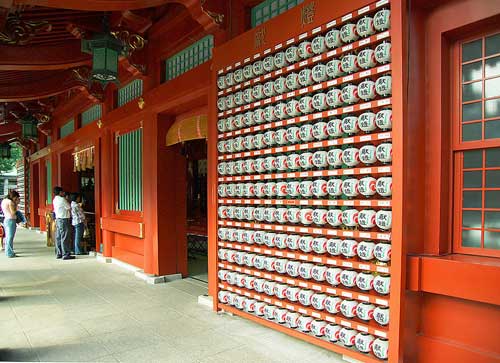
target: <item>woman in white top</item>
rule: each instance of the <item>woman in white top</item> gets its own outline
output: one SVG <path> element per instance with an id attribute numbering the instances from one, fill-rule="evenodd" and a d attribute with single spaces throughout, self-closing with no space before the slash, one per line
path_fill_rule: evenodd
<path id="1" fill-rule="evenodd" d="M 16 231 L 16 218 L 17 206 L 19 202 L 20 198 L 19 193 L 14 190 L 10 190 L 6 198 L 2 200 L 1 204 L 1 208 L 4 215 L 4 222 L 3 222 L 5 230 L 5 253 L 7 257 L 11 258 L 16 256 L 14 252 L 13 245 L 14 238 Z"/>

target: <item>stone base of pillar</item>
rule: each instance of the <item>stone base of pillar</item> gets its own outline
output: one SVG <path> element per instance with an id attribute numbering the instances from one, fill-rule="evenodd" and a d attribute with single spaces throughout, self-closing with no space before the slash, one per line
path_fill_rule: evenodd
<path id="1" fill-rule="evenodd" d="M 213 297 L 205 294 L 206 295 L 202 295 L 198 296 L 198 304 L 209 307 L 209 308 L 213 309 Z"/>
<path id="2" fill-rule="evenodd" d="M 146 283 L 154 285 L 155 284 L 166 283 L 177 280 L 182 279 L 182 275 L 180 273 L 178 274 L 165 275 L 159 276 L 145 273 L 145 272 L 137 267 L 124 262 L 112 257 L 106 257 L 99 253 L 93 251 L 89 252 L 89 256 L 95 256 L 97 261 L 104 263 L 112 263 L 134 273 L 134 276 L 140 279 L 145 281 Z"/>

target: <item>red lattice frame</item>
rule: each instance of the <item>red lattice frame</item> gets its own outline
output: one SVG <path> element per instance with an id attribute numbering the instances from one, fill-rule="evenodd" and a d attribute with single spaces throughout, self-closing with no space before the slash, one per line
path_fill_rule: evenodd
<path id="1" fill-rule="evenodd" d="M 486 149 L 500 148 L 500 138 L 492 139 L 485 139 L 485 126 L 487 122 L 500 119 L 500 117 L 485 118 L 484 107 L 484 102 L 488 100 L 500 99 L 500 97 L 485 98 L 485 82 L 490 79 L 498 77 L 498 75 L 491 77 L 485 77 L 485 63 L 488 59 L 500 56 L 500 53 L 485 57 L 485 38 L 499 33 L 498 28 L 496 31 L 485 33 L 479 36 L 464 39 L 457 43 L 454 50 L 453 95 L 453 140 L 452 147 L 454 167 L 453 241 L 453 252 L 460 253 L 496 257 L 500 257 L 500 250 L 484 248 L 484 240 L 485 232 L 500 232 L 500 229 L 485 228 L 485 212 L 493 211 L 500 212 L 500 208 L 485 208 L 485 191 L 500 191 L 500 188 L 486 188 L 486 171 L 495 170 L 500 170 L 500 167 L 486 167 Z M 462 45 L 482 38 L 482 57 L 466 62 L 462 62 Z M 482 61 L 482 73 L 481 78 L 466 82 L 462 82 L 462 66 Z M 463 101 L 462 92 L 462 85 L 470 84 L 478 81 L 482 82 L 482 93 L 481 98 L 471 101 Z M 462 122 L 462 108 L 464 104 L 469 104 L 481 101 L 481 119 Z M 481 140 L 467 141 L 462 141 L 462 125 L 479 123 L 482 125 Z M 481 231 L 481 247 L 463 247 L 462 242 L 462 230 L 476 230 Z M 477 168 L 463 168 L 464 151 L 478 150 L 482 152 L 482 166 Z M 463 208 L 463 191 L 481 191 L 482 199 L 481 208 Z M 481 211 L 481 228 L 468 228 L 462 226 L 463 211 Z M 464 188 L 464 171 L 482 171 L 482 188 Z"/>

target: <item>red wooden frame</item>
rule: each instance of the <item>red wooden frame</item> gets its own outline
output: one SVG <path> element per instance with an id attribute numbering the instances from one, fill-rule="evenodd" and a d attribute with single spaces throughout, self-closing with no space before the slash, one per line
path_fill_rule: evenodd
<path id="1" fill-rule="evenodd" d="M 143 129 L 143 120 L 139 121 L 135 120 L 123 127 L 113 131 L 113 179 L 112 183 L 113 195 L 114 217 L 125 217 L 126 220 L 141 222 L 144 214 L 143 211 L 122 210 L 118 208 L 119 204 L 119 167 L 118 163 L 119 157 L 117 138 L 120 135 L 140 129 Z M 144 158 L 144 143 L 142 143 L 142 154 Z M 142 171 L 142 178 L 144 179 L 144 171 Z M 142 191 L 144 199 L 144 187 Z M 144 186 L 144 180 L 142 185 Z"/>
<path id="2" fill-rule="evenodd" d="M 498 57 L 499 54 L 485 57 L 485 38 L 492 35 L 500 34 L 500 29 L 497 25 L 494 30 L 483 28 L 469 36 L 456 41 L 453 47 L 451 64 L 453 68 L 451 85 L 452 85 L 452 147 L 452 172 L 453 180 L 452 184 L 453 198 L 451 226 L 453 234 L 452 239 L 452 252 L 493 257 L 500 257 L 500 249 L 498 250 L 484 248 L 485 220 L 484 213 L 491 208 L 485 208 L 485 193 L 486 189 L 485 180 L 486 170 L 498 170 L 498 168 L 485 168 L 485 150 L 489 148 L 500 147 L 500 138 L 494 139 L 485 139 L 485 123 L 499 118 L 484 118 L 484 101 L 492 99 L 499 99 L 499 97 L 485 98 L 485 80 L 499 76 L 485 78 L 485 61 L 491 58 Z M 463 152 L 474 150 L 481 151 L 483 155 L 482 168 L 467 169 L 467 171 L 482 171 L 482 188 L 467 188 L 468 191 L 482 191 L 482 208 L 466 209 L 481 211 L 481 229 L 462 227 L 463 198 L 462 194 L 464 190 L 463 183 L 464 170 L 463 165 Z M 482 57 L 466 62 L 462 62 L 462 45 L 482 38 Z M 462 85 L 472 83 L 480 81 L 482 86 L 482 94 L 480 99 L 462 102 Z M 481 101 L 481 119 L 466 122 L 462 122 L 462 105 Z M 462 82 L 462 66 L 482 61 L 482 72 L 481 77 L 472 81 Z M 480 123 L 482 140 L 472 141 L 462 141 L 462 124 L 476 124 Z M 463 247 L 462 242 L 462 230 L 481 230 L 481 247 Z M 500 230 L 488 228 L 488 231 L 500 232 Z M 490 190 L 500 190 L 500 188 L 486 188 Z"/>
<path id="3" fill-rule="evenodd" d="M 212 81 L 215 86 L 219 69 L 229 70 L 248 56 L 258 58 L 270 52 L 273 46 L 281 42 L 285 44 L 289 38 L 302 39 L 298 36 L 347 13 L 375 3 L 369 0 L 359 0 L 348 2 L 333 2 L 315 0 L 316 12 L 314 21 L 310 24 L 300 26 L 300 17 L 302 8 L 313 2 L 308 1 L 265 23 L 214 49 Z M 402 122 L 395 122 L 393 126 L 393 189 L 392 204 L 393 219 L 392 234 L 391 285 L 391 328 L 388 334 L 389 342 L 389 362 L 399 362 L 403 356 L 402 333 L 402 317 L 405 300 L 404 284 L 406 277 L 405 255 L 406 251 L 403 210 L 410 207 L 406 200 L 407 192 L 404 186 L 405 147 L 403 139 L 405 128 Z M 404 120 L 407 102 L 406 87 L 408 71 L 406 53 L 407 13 L 405 0 L 391 1 L 391 13 L 392 73 L 394 89 L 398 89 L 392 97 L 393 120 Z M 218 92 L 214 86 L 210 98 L 210 114 L 211 120 L 208 132 L 209 186 L 208 202 L 214 206 L 209 209 L 209 294 L 214 297 L 214 310 L 221 308 L 221 304 L 215 302 L 219 286 L 217 284 L 217 205 L 218 201 L 216 188 L 218 178 L 216 169 L 217 159 L 217 130 L 216 126 L 217 112 L 215 105 Z M 256 34 L 265 27 L 265 43 L 255 42 Z M 262 319 L 252 316 L 247 317 L 261 324 Z M 302 337 L 298 332 L 288 331 L 292 336 Z"/>

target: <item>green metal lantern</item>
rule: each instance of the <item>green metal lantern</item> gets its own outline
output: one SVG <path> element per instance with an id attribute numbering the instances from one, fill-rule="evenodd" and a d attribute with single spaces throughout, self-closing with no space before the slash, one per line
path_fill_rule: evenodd
<path id="1" fill-rule="evenodd" d="M 38 138 L 38 123 L 37 119 L 32 116 L 33 115 L 29 115 L 19 121 L 22 127 L 22 137 L 25 139 L 37 140 Z"/>
<path id="2" fill-rule="evenodd" d="M 0 144 L 0 156 L 2 159 L 6 159 L 11 158 L 11 145 L 8 143 L 2 143 L 4 144 Z"/>
<path id="3" fill-rule="evenodd" d="M 122 52 L 123 48 L 122 42 L 113 36 L 109 31 L 106 21 L 104 23 L 104 32 L 95 34 L 90 40 L 82 39 L 82 52 L 84 52 L 92 55 L 92 67 L 91 78 L 104 84 L 111 82 L 118 82 L 118 59 Z"/>

